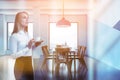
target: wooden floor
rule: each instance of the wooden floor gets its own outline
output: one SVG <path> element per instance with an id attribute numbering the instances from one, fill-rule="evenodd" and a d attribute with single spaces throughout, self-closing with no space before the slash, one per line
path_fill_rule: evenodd
<path id="1" fill-rule="evenodd" d="M 68 72 L 67 68 L 65 64 L 61 64 L 59 70 L 59 75 L 54 69 L 52 72 L 52 60 L 46 62 L 46 63 L 42 69 L 41 66 L 41 65 L 43 61 L 44 57 L 41 57 L 33 60 L 34 72 L 34 80 L 120 80 L 120 69 L 113 66 L 116 66 L 114 65 L 112 66 L 102 62 L 101 60 L 98 60 L 94 58 L 90 57 L 86 56 L 88 57 L 85 57 L 86 65 L 87 63 L 87 68 L 83 65 L 77 60 L 76 61 L 76 72 L 74 72 L 74 60 L 71 62 L 73 62 L 72 65 L 71 72 L 68 73 Z M 15 80 L 14 77 L 14 60 L 10 59 L 6 57 L 0 57 L 0 80 Z"/>
<path id="2" fill-rule="evenodd" d="M 87 71 L 88 71 L 86 67 L 84 66 L 86 65 L 82 65 L 78 60 L 75 61 L 76 63 L 76 70 L 73 69 L 75 69 L 74 66 L 74 60 L 73 59 L 72 64 L 71 71 L 68 71 L 66 64 L 62 63 L 61 65 L 60 63 L 59 72 L 56 72 L 55 68 L 53 71 L 52 68 L 52 60 L 47 61 L 45 65 L 42 67 L 41 66 L 43 65 L 41 65 L 44 59 L 43 60 L 42 56 L 38 62 L 40 63 L 36 66 L 35 75 L 35 80 L 87 80 Z"/>
<path id="3" fill-rule="evenodd" d="M 71 74 L 68 73 L 67 69 L 65 64 L 61 64 L 60 68 L 59 75 L 54 72 L 52 72 L 52 61 L 48 61 L 45 67 L 44 65 L 44 68 L 40 68 L 40 64 L 38 64 L 37 68 L 36 66 L 35 76 L 35 80 L 120 80 L 120 69 L 116 68 L 111 65 L 108 65 L 108 64 L 101 61 L 101 60 L 86 56 L 85 59 L 87 67 L 87 69 L 85 66 L 78 62 L 80 61 L 76 60 L 76 72 L 74 72 L 74 61 L 73 61 L 71 70 Z M 41 61 L 39 62 L 42 62 L 42 58 L 37 62 Z"/>

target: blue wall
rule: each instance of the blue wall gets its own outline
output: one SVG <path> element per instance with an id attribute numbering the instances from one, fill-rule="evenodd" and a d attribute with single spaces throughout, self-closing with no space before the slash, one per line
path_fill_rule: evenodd
<path id="1" fill-rule="evenodd" d="M 112 28 L 112 27 L 99 22 L 96 22 L 96 23 L 95 27 L 96 25 L 95 31 L 96 29 L 95 34 L 95 53 L 94 58 L 104 63 L 113 67 L 117 69 L 120 69 L 120 31 L 119 31 L 114 28 Z"/>

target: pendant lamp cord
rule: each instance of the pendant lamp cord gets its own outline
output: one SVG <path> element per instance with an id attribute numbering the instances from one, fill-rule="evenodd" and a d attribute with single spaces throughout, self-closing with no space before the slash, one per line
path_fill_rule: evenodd
<path id="1" fill-rule="evenodd" d="M 61 2 L 63 3 L 62 6 L 63 9 L 62 10 L 63 14 L 62 15 L 64 19 L 64 0 Z"/>

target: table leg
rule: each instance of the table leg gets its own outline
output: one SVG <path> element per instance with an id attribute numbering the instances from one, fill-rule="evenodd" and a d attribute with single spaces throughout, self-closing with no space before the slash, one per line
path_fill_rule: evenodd
<path id="1" fill-rule="evenodd" d="M 55 56 L 53 54 L 52 66 L 52 75 L 54 72 L 54 62 Z"/>
<path id="2" fill-rule="evenodd" d="M 74 53 L 74 79 L 76 79 L 76 62 L 75 55 L 75 51 Z"/>

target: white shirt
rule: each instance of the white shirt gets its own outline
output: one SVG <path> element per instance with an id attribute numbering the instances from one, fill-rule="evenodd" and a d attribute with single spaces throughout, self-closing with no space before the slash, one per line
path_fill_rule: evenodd
<path id="1" fill-rule="evenodd" d="M 27 32 L 25 32 L 21 30 L 22 31 L 20 31 L 17 33 L 12 34 L 9 41 L 9 50 L 10 50 L 12 54 L 11 54 L 13 58 L 17 58 L 23 56 L 32 56 L 32 49 L 29 49 L 27 46 L 30 39 L 30 38 Z"/>

